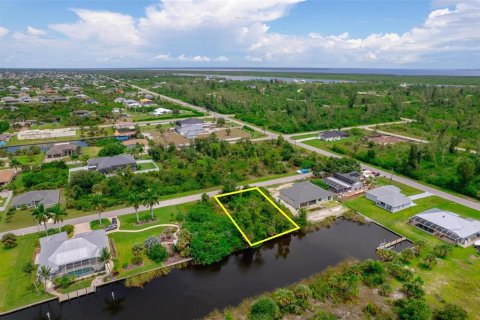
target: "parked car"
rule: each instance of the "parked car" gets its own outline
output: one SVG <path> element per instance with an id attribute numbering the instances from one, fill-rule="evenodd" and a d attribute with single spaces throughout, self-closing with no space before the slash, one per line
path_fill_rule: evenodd
<path id="1" fill-rule="evenodd" d="M 305 174 L 311 171 L 309 170 L 311 169 L 300 169 L 296 171 L 298 174 Z"/>

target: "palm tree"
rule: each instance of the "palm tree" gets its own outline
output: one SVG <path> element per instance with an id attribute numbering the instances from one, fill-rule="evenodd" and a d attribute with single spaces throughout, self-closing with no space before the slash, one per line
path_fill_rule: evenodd
<path id="1" fill-rule="evenodd" d="M 15 158 L 12 158 L 10 161 L 10 166 L 15 168 L 15 171 L 18 172 L 18 168 L 21 164 L 20 161 Z"/>
<path id="2" fill-rule="evenodd" d="M 154 220 L 153 207 L 154 205 L 158 204 L 160 200 L 160 196 L 157 191 L 157 190 L 153 188 L 148 188 L 144 194 L 143 199 L 143 203 L 145 206 L 149 206 L 151 215 L 151 219 Z"/>
<path id="3" fill-rule="evenodd" d="M 100 225 L 103 227 L 102 218 L 101 214 L 105 208 L 105 202 L 101 194 L 94 194 L 92 198 L 91 199 L 91 203 L 95 209 L 98 215 Z"/>
<path id="4" fill-rule="evenodd" d="M 67 214 L 67 212 L 58 204 L 46 210 L 49 212 L 52 219 L 54 223 L 55 224 L 63 222 L 64 218 Z"/>
<path id="5" fill-rule="evenodd" d="M 105 267 L 106 267 L 108 272 L 110 273 L 110 271 L 109 264 L 112 259 L 111 253 L 107 247 L 103 247 L 100 252 L 100 254 L 99 258 L 100 262 L 104 263 Z"/>
<path id="6" fill-rule="evenodd" d="M 25 275 L 31 278 L 32 278 L 32 274 L 37 271 L 37 265 L 34 264 L 30 261 L 28 261 L 23 267 L 23 269 L 22 269 Z M 38 288 L 36 283 L 36 279 L 33 279 L 33 283 L 36 291 L 38 294 Z"/>
<path id="7" fill-rule="evenodd" d="M 76 162 L 79 158 L 79 154 L 77 153 L 72 153 L 70 156 L 71 159 L 75 164 Z"/>
<path id="8" fill-rule="evenodd" d="M 46 234 L 47 235 L 48 235 L 48 231 L 47 224 L 48 220 L 51 218 L 51 214 L 48 209 L 47 211 L 42 203 L 33 210 L 32 215 L 33 216 L 35 221 L 39 224 L 43 224 L 45 228 Z"/>
<path id="9" fill-rule="evenodd" d="M 47 280 L 51 275 L 51 267 L 49 266 L 42 265 L 40 268 L 40 274 L 39 274 L 44 280 L 44 285 L 45 293 L 47 290 Z"/>
<path id="10" fill-rule="evenodd" d="M 138 211 L 139 207 L 142 203 L 143 200 L 141 194 L 135 191 L 132 191 L 134 192 L 130 193 L 127 199 L 128 204 L 134 208 L 136 216 L 137 224 L 141 224 L 140 223 Z"/>

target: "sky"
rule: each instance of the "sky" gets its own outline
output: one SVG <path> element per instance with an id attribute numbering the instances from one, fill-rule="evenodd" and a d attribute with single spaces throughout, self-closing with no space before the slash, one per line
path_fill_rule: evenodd
<path id="1" fill-rule="evenodd" d="M 33 68 L 47 68 L 224 67 L 262 67 L 359 68 L 480 69 L 480 0 L 214 0 L 0 0 L 0 67 Z"/>

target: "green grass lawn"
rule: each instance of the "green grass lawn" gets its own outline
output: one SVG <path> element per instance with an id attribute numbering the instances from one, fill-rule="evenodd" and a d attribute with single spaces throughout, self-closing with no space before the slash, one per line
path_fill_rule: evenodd
<path id="1" fill-rule="evenodd" d="M 148 163 L 143 163 L 137 164 L 137 170 L 148 170 L 155 169 L 157 168 L 154 163 L 150 162 L 146 162 Z"/>
<path id="2" fill-rule="evenodd" d="M 411 263 L 411 267 L 426 281 L 427 303 L 438 308 L 442 304 L 441 300 L 459 305 L 466 309 L 471 315 L 480 314 L 480 308 L 480 257 L 473 248 L 454 247 L 452 254 L 445 259 L 438 259 L 438 265 L 431 270 L 427 270 L 419 267 L 420 260 L 429 253 L 432 247 L 443 242 L 432 235 L 407 224 L 409 217 L 422 211 L 435 207 L 451 211 L 466 217 L 480 219 L 480 212 L 450 201 L 434 196 L 416 200 L 416 206 L 392 214 L 378 207 L 371 201 L 362 196 L 345 202 L 345 205 L 380 223 L 390 229 L 414 241 L 422 240 L 427 243 L 427 248 L 421 257 Z"/>
<path id="3" fill-rule="evenodd" d="M 0 312 L 2 312 L 50 298 L 51 296 L 43 292 L 43 288 L 41 284 L 38 285 L 40 293 L 36 293 L 32 280 L 34 280 L 23 273 L 22 268 L 29 260 L 33 262 L 35 249 L 38 245 L 38 234 L 25 235 L 27 236 L 18 237 L 18 246 L 12 249 L 6 249 L 1 245 L 0 250 Z"/>
<path id="4" fill-rule="evenodd" d="M 72 136 L 53 138 L 37 139 L 19 140 L 16 135 L 11 137 L 9 141 L 6 144 L 6 146 L 24 145 L 37 144 L 48 143 L 61 142 L 70 141 L 78 139 L 80 139 L 79 130 L 77 130 L 76 136 Z"/>
<path id="5" fill-rule="evenodd" d="M 89 158 L 92 158 L 97 157 L 99 152 L 102 148 L 100 147 L 88 146 L 90 147 L 83 147 L 81 150 L 82 154 L 85 155 L 89 156 Z"/>
<path id="6" fill-rule="evenodd" d="M 32 156 L 22 155 L 14 157 L 16 159 L 23 165 L 41 165 L 45 156 L 46 155 L 42 152 L 40 153 Z"/>
<path id="7" fill-rule="evenodd" d="M 194 202 L 178 205 L 165 207 L 154 209 L 154 215 L 156 219 L 155 221 L 146 223 L 142 223 L 141 225 L 137 225 L 136 220 L 136 216 L 134 213 L 126 215 L 120 216 L 118 218 L 120 222 L 120 230 L 140 230 L 154 225 L 163 224 L 171 224 L 175 222 L 177 214 L 181 212 L 185 212 L 195 204 Z M 149 210 L 140 212 L 139 213 L 140 222 L 141 221 L 149 220 L 151 216 Z"/>
<path id="8" fill-rule="evenodd" d="M 109 234 L 109 238 L 113 239 L 117 252 L 118 257 L 115 261 L 115 268 L 119 273 L 118 277 L 125 277 L 152 269 L 161 266 L 161 263 L 155 263 L 143 255 L 143 259 L 144 263 L 143 266 L 128 270 L 127 270 L 122 267 L 126 264 L 130 264 L 133 257 L 131 249 L 134 244 L 138 243 L 142 243 L 151 236 L 159 236 L 163 229 L 163 227 L 159 227 L 136 233 L 116 232 Z"/>
<path id="9" fill-rule="evenodd" d="M 64 294 L 76 291 L 82 289 L 84 289 L 90 286 L 94 278 L 93 277 L 89 277 L 89 278 L 83 280 L 77 281 L 71 284 L 71 285 L 64 289 L 65 288 L 57 288 L 56 291 L 60 293 Z"/>
<path id="10" fill-rule="evenodd" d="M 396 186 L 401 189 L 403 194 L 407 196 L 415 195 L 418 194 L 423 193 L 423 191 L 415 188 L 395 181 L 391 181 L 390 179 L 383 177 L 379 177 L 375 178 L 375 184 L 378 186 L 392 185 Z"/>
<path id="11" fill-rule="evenodd" d="M 291 139 L 293 140 L 297 140 L 309 138 L 316 137 L 318 136 L 318 132 L 316 133 L 303 134 L 292 136 Z"/>
<path id="12" fill-rule="evenodd" d="M 101 218 L 102 224 L 100 224 L 100 220 L 97 219 L 97 220 L 90 221 L 90 226 L 91 230 L 98 230 L 103 229 L 109 225 L 110 225 L 110 221 L 109 219 Z"/>

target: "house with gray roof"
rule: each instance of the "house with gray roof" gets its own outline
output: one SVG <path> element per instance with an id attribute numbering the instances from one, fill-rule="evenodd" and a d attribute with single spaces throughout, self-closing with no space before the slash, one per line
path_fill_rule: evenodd
<path id="1" fill-rule="evenodd" d="M 25 206 L 29 208 L 35 208 L 42 203 L 46 208 L 51 207 L 57 204 L 59 204 L 60 200 L 60 194 L 59 190 L 35 190 L 18 195 L 13 198 L 11 206 L 17 209 L 21 208 Z"/>
<path id="2" fill-rule="evenodd" d="M 332 192 L 325 190 L 314 184 L 308 181 L 302 181 L 304 182 L 295 183 L 292 187 L 283 189 L 280 190 L 279 195 L 280 199 L 284 201 L 296 209 L 302 208 L 315 205 L 321 202 L 328 201 L 332 200 L 334 195 Z"/>
<path id="3" fill-rule="evenodd" d="M 136 170 L 136 161 L 132 155 L 124 154 L 108 157 L 101 157 L 90 159 L 88 162 L 88 170 L 94 170 L 98 171 L 102 173 L 107 173 L 121 169 L 126 169 L 129 165 L 132 170 Z"/>
<path id="4" fill-rule="evenodd" d="M 50 149 L 46 151 L 45 156 L 46 154 L 46 158 L 52 159 L 53 158 L 60 158 L 69 156 L 77 152 L 79 148 L 78 144 L 72 143 L 61 143 L 59 144 L 53 145 Z"/>
<path id="5" fill-rule="evenodd" d="M 422 212 L 410 218 L 409 223 L 420 229 L 432 234 L 446 241 L 464 246 L 472 245 L 476 240 L 480 239 L 480 221 L 468 218 L 464 218 L 452 212 L 436 208 L 434 208 Z"/>
<path id="6" fill-rule="evenodd" d="M 72 275 L 77 278 L 86 276 L 105 270 L 105 265 L 99 259 L 102 248 L 109 248 L 109 244 L 108 239 L 104 230 L 97 230 L 76 235 L 70 240 L 66 232 L 40 238 L 40 252 L 38 258 L 39 270 L 42 265 L 50 268 L 51 272 L 49 280 L 53 280 L 54 278 L 66 275 Z M 41 278 L 39 271 L 38 271 L 41 281 L 46 280 Z"/>
<path id="7" fill-rule="evenodd" d="M 388 211 L 393 213 L 412 206 L 412 202 L 411 199 L 401 193 L 401 191 L 398 187 L 391 185 L 387 185 L 374 189 L 366 191 L 366 198 L 375 202 L 376 205 Z"/>
<path id="8" fill-rule="evenodd" d="M 200 119 L 194 118 L 191 118 L 183 120 L 179 121 L 176 121 L 176 125 L 175 130 L 178 134 L 182 135 L 189 139 L 193 139 L 197 137 L 201 132 L 203 132 L 204 121 Z"/>
<path id="9" fill-rule="evenodd" d="M 349 135 L 345 132 L 337 130 L 332 130 L 328 131 L 320 132 L 318 135 L 318 139 L 325 141 L 337 141 L 349 137 Z"/>
<path id="10" fill-rule="evenodd" d="M 331 190 L 339 194 L 358 190 L 363 188 L 363 184 L 361 180 L 362 175 L 355 171 L 347 173 L 340 173 L 336 172 L 331 176 L 323 179 L 324 183 L 328 185 Z"/>

